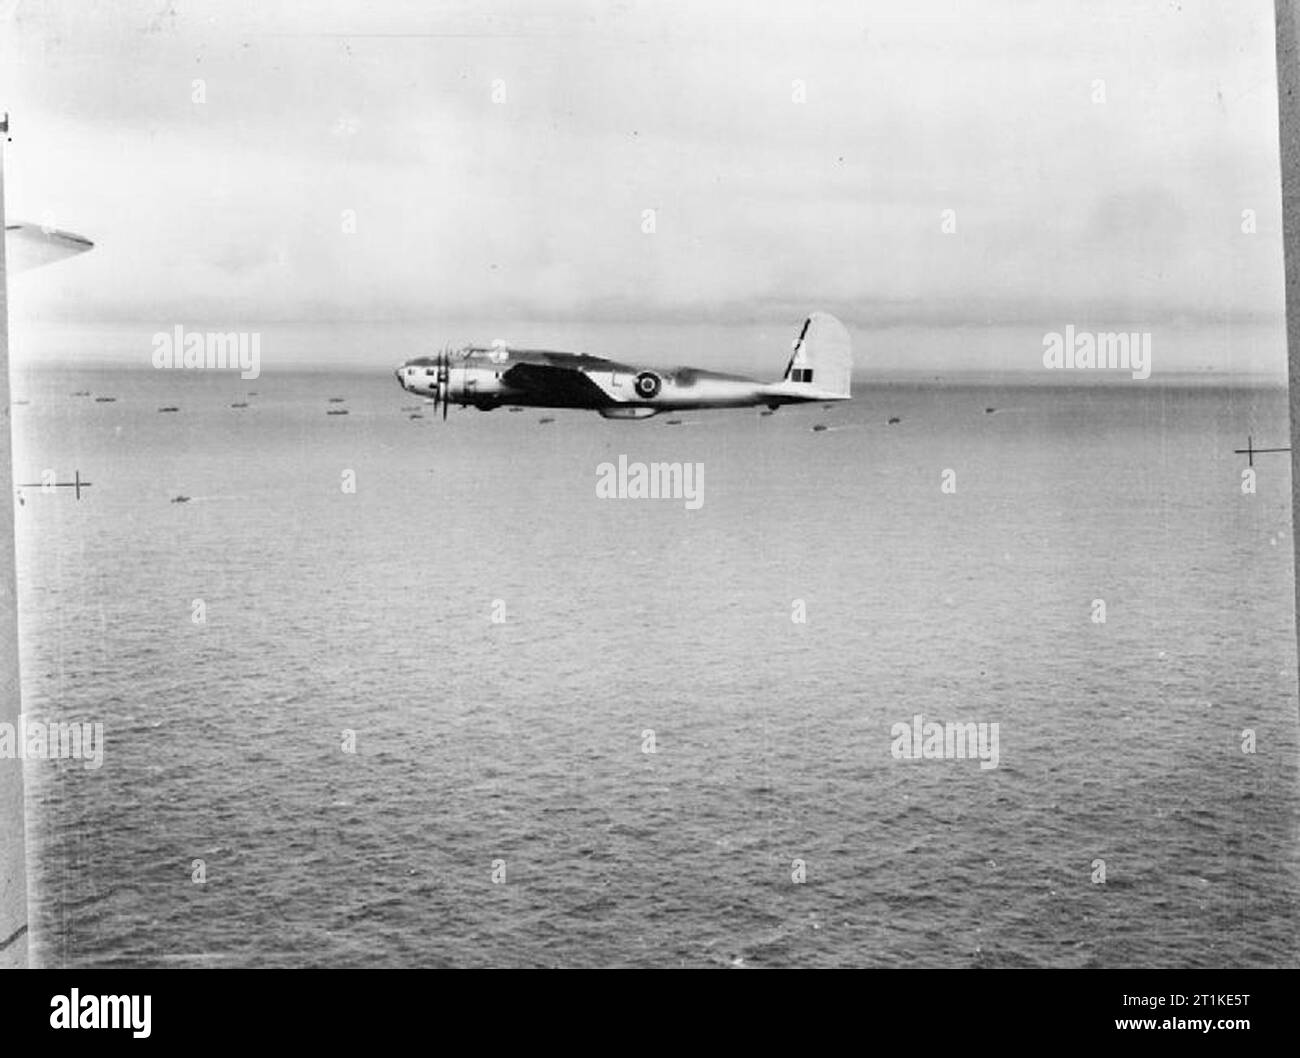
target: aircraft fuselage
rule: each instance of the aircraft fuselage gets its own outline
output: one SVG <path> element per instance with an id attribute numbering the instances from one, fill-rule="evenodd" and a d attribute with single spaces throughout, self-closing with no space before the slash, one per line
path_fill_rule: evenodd
<path id="1" fill-rule="evenodd" d="M 396 370 L 397 380 L 406 391 L 441 402 L 489 410 L 503 405 L 594 410 L 608 418 L 644 419 L 663 411 L 739 407 L 848 399 L 848 335 L 833 317 L 814 313 L 797 342 L 782 380 L 770 383 L 731 374 L 686 367 L 670 369 L 642 368 L 588 354 L 512 348 L 503 345 L 473 346 L 408 360 Z M 815 351 L 804 347 L 804 338 L 815 321 L 834 344 L 835 370 L 823 373 L 838 380 L 832 388 L 815 384 Z"/>

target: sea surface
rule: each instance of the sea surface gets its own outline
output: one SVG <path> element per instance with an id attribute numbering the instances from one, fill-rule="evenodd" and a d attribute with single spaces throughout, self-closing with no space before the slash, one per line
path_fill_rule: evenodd
<path id="1" fill-rule="evenodd" d="M 1256 456 L 1256 493 L 1242 494 L 1243 446 L 1288 444 L 1285 389 L 1232 383 L 1057 386 L 935 379 L 902 385 L 860 380 L 849 406 L 700 412 L 622 423 L 579 412 L 452 410 L 446 423 L 383 371 L 233 373 L 31 367 L 15 376 L 17 516 L 25 712 L 32 718 L 103 722 L 107 748 L 97 771 L 76 760 L 28 762 L 34 960 L 56 966 L 1296 966 L 1300 957 L 1296 652 L 1289 456 Z M 892 726 L 924 720 L 999 723 L 999 763 L 892 757 Z M 597 498 L 598 465 L 627 460 L 703 464 L 703 502 Z M 90 488 L 33 489 L 45 469 Z"/>

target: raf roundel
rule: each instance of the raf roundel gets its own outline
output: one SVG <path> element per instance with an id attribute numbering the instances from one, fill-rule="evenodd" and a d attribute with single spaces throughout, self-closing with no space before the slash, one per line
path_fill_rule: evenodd
<path id="1" fill-rule="evenodd" d="M 638 396 L 647 399 L 653 398 L 659 393 L 661 386 L 661 381 L 658 375 L 649 371 L 644 371 L 637 375 L 635 381 L 635 388 Z"/>

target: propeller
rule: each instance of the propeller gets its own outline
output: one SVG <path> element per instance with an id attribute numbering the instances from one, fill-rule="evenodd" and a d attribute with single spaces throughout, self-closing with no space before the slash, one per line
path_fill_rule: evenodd
<path id="1" fill-rule="evenodd" d="M 444 419 L 446 419 L 448 406 L 450 402 L 449 393 L 450 350 L 448 346 L 444 346 L 438 353 L 435 362 L 435 376 L 433 390 L 434 415 L 441 404 Z"/>
<path id="2" fill-rule="evenodd" d="M 433 362 L 433 412 L 436 416 L 438 412 L 438 403 L 442 396 L 442 352 L 439 350 L 437 358 Z"/>
<path id="3" fill-rule="evenodd" d="M 443 420 L 446 421 L 450 398 L 449 373 L 450 369 L 449 360 L 449 347 L 444 347 L 440 355 L 440 359 L 438 375 L 438 390 L 442 403 Z"/>

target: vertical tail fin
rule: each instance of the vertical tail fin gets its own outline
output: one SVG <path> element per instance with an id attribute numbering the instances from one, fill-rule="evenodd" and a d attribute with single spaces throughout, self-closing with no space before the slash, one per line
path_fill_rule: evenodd
<path id="1" fill-rule="evenodd" d="M 851 341 L 847 330 L 839 320 L 828 313 L 814 312 L 808 317 L 798 338 L 782 381 L 787 383 L 806 384 L 825 395 L 846 398 L 850 396 L 852 365 Z"/>

